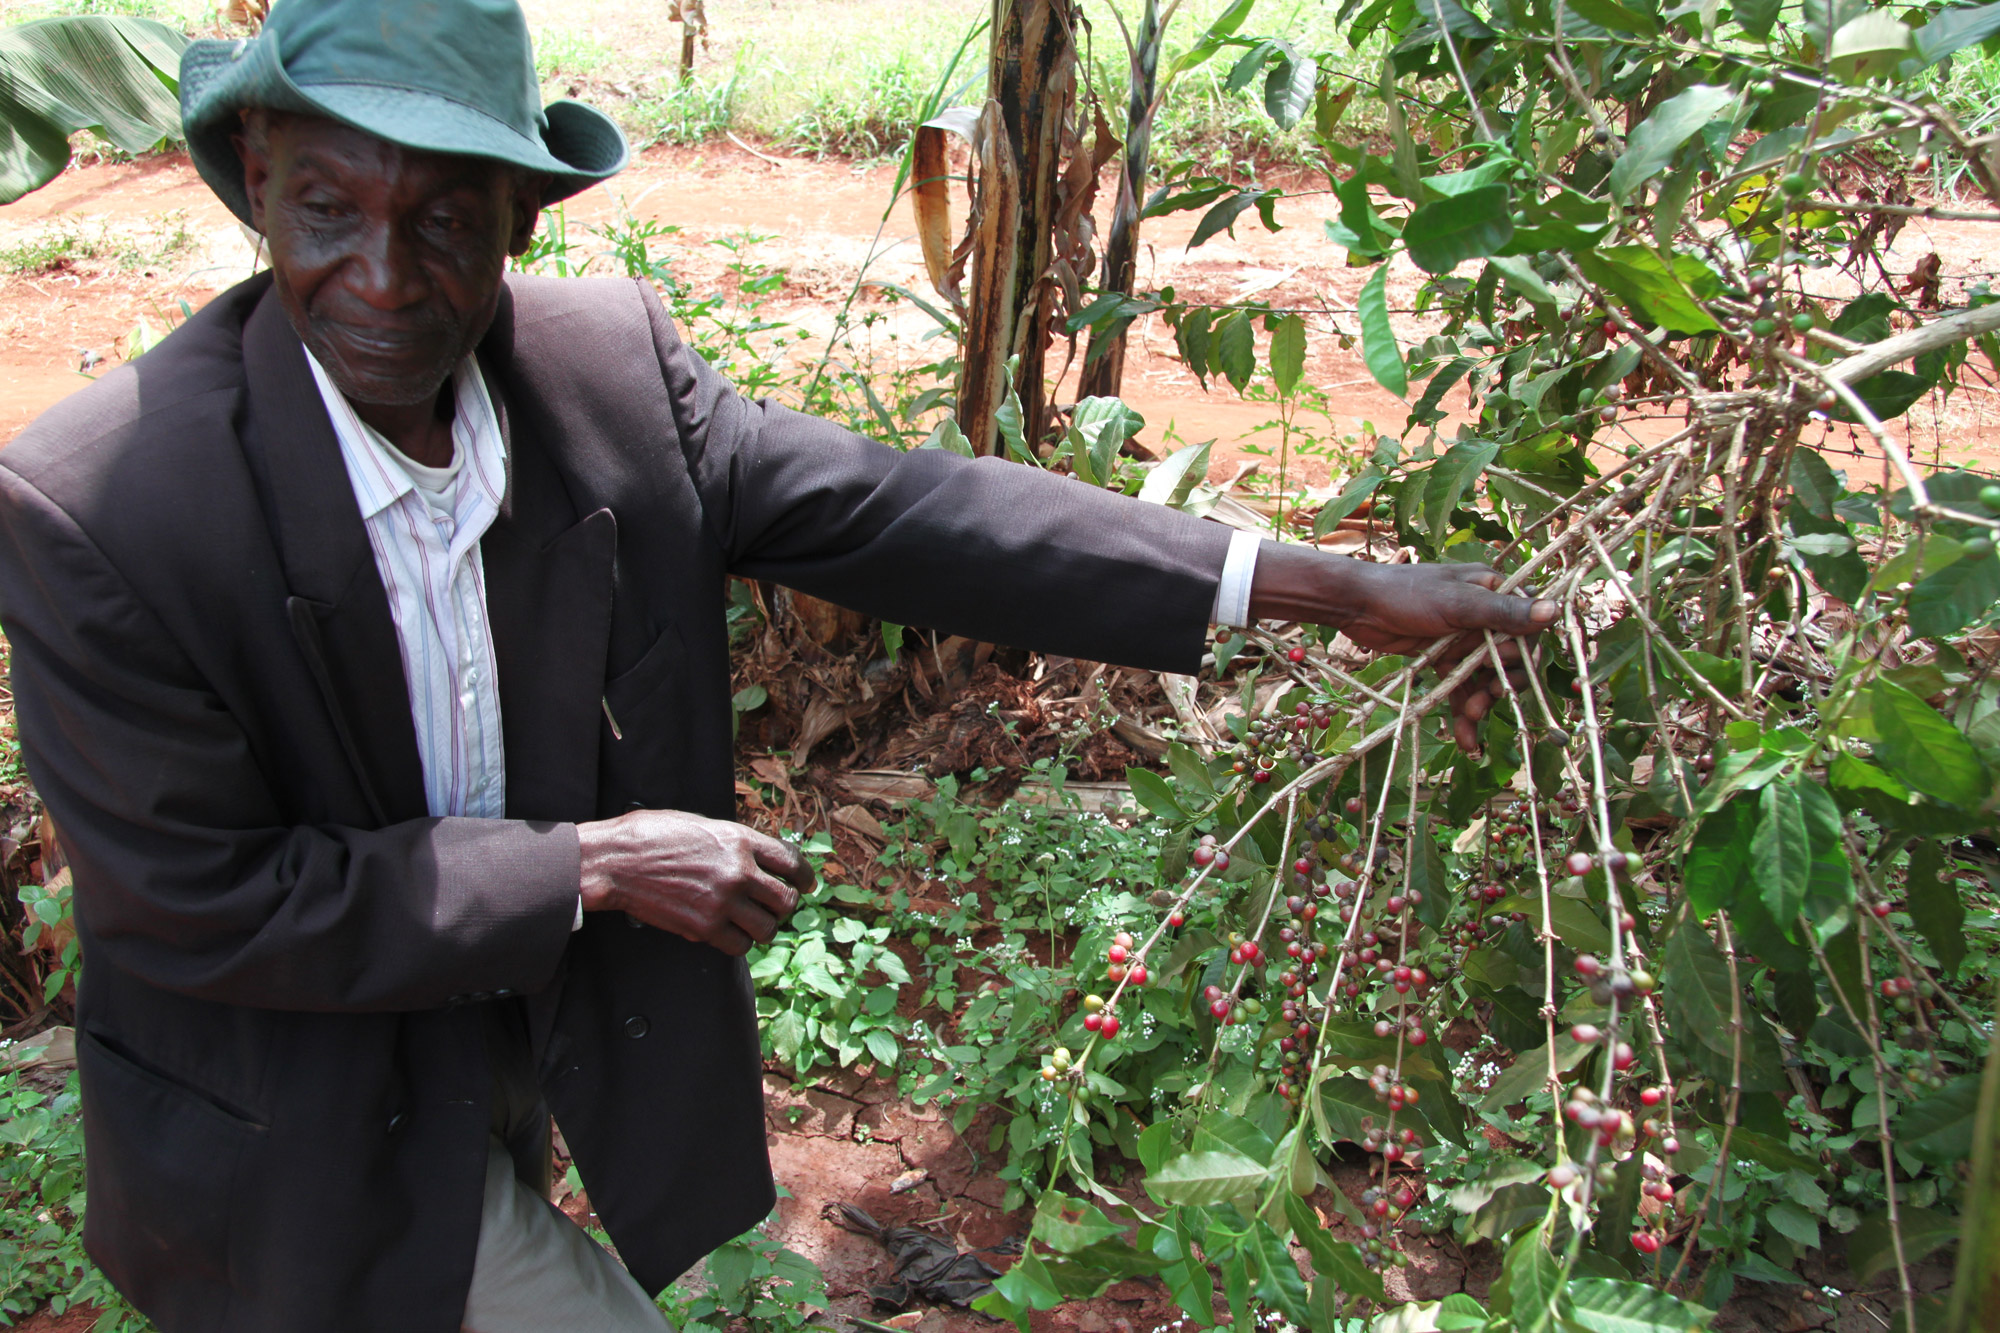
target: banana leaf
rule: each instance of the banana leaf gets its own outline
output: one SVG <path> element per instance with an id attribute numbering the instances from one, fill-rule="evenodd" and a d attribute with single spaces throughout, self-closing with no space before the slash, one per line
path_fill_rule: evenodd
<path id="1" fill-rule="evenodd" d="M 158 21 L 115 15 L 90 15 L 47 19 L 0 30 L 0 203 L 11 202 L 51 181 L 70 161 L 69 135 L 85 128 L 96 132 L 124 152 L 139 153 L 180 136 L 177 77 L 180 54 L 188 39 Z"/>

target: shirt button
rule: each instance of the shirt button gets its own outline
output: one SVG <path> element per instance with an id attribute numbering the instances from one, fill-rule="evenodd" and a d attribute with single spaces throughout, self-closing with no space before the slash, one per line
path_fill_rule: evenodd
<path id="1" fill-rule="evenodd" d="M 628 1018 L 624 1024 L 624 1031 L 628 1037 L 636 1040 L 644 1038 L 650 1030 L 648 1020 L 642 1016 L 635 1015 Z"/>

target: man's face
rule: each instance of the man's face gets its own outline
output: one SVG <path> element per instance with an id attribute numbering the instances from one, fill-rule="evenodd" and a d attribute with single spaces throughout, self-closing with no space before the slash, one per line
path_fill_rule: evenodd
<path id="1" fill-rule="evenodd" d="M 455 366 L 480 341 L 493 317 L 507 258 L 526 250 L 538 214 L 539 184 L 500 162 L 407 149 L 328 119 L 271 116 L 236 139 L 244 163 L 253 223 L 267 239 L 278 294 L 293 327 L 342 392 L 358 404 L 407 406 L 433 399 Z"/>

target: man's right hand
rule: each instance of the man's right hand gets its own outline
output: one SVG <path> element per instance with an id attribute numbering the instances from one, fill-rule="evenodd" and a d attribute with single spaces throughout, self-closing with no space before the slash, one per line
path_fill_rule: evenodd
<path id="1" fill-rule="evenodd" d="M 793 847 L 742 825 L 683 812 L 639 810 L 617 818 L 578 825 L 582 856 L 581 894 L 584 911 L 621 910 L 647 924 L 738 956 L 757 943 L 768 943 L 815 881 L 811 867 Z"/>

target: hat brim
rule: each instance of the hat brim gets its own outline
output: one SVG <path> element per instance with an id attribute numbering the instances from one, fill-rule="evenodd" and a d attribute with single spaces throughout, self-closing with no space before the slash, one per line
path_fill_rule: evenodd
<path id="1" fill-rule="evenodd" d="M 423 90 L 366 83 L 298 85 L 286 73 L 271 41 L 195 41 L 183 53 L 180 92 L 189 153 L 200 175 L 237 218 L 250 225 L 249 201 L 233 139 L 240 129 L 239 112 L 254 107 L 328 118 L 410 149 L 502 161 L 544 175 L 543 206 L 569 197 L 625 168 L 630 151 L 621 129 L 600 111 L 579 102 L 557 101 L 545 106 L 546 127 L 539 142 L 476 109 Z"/>

